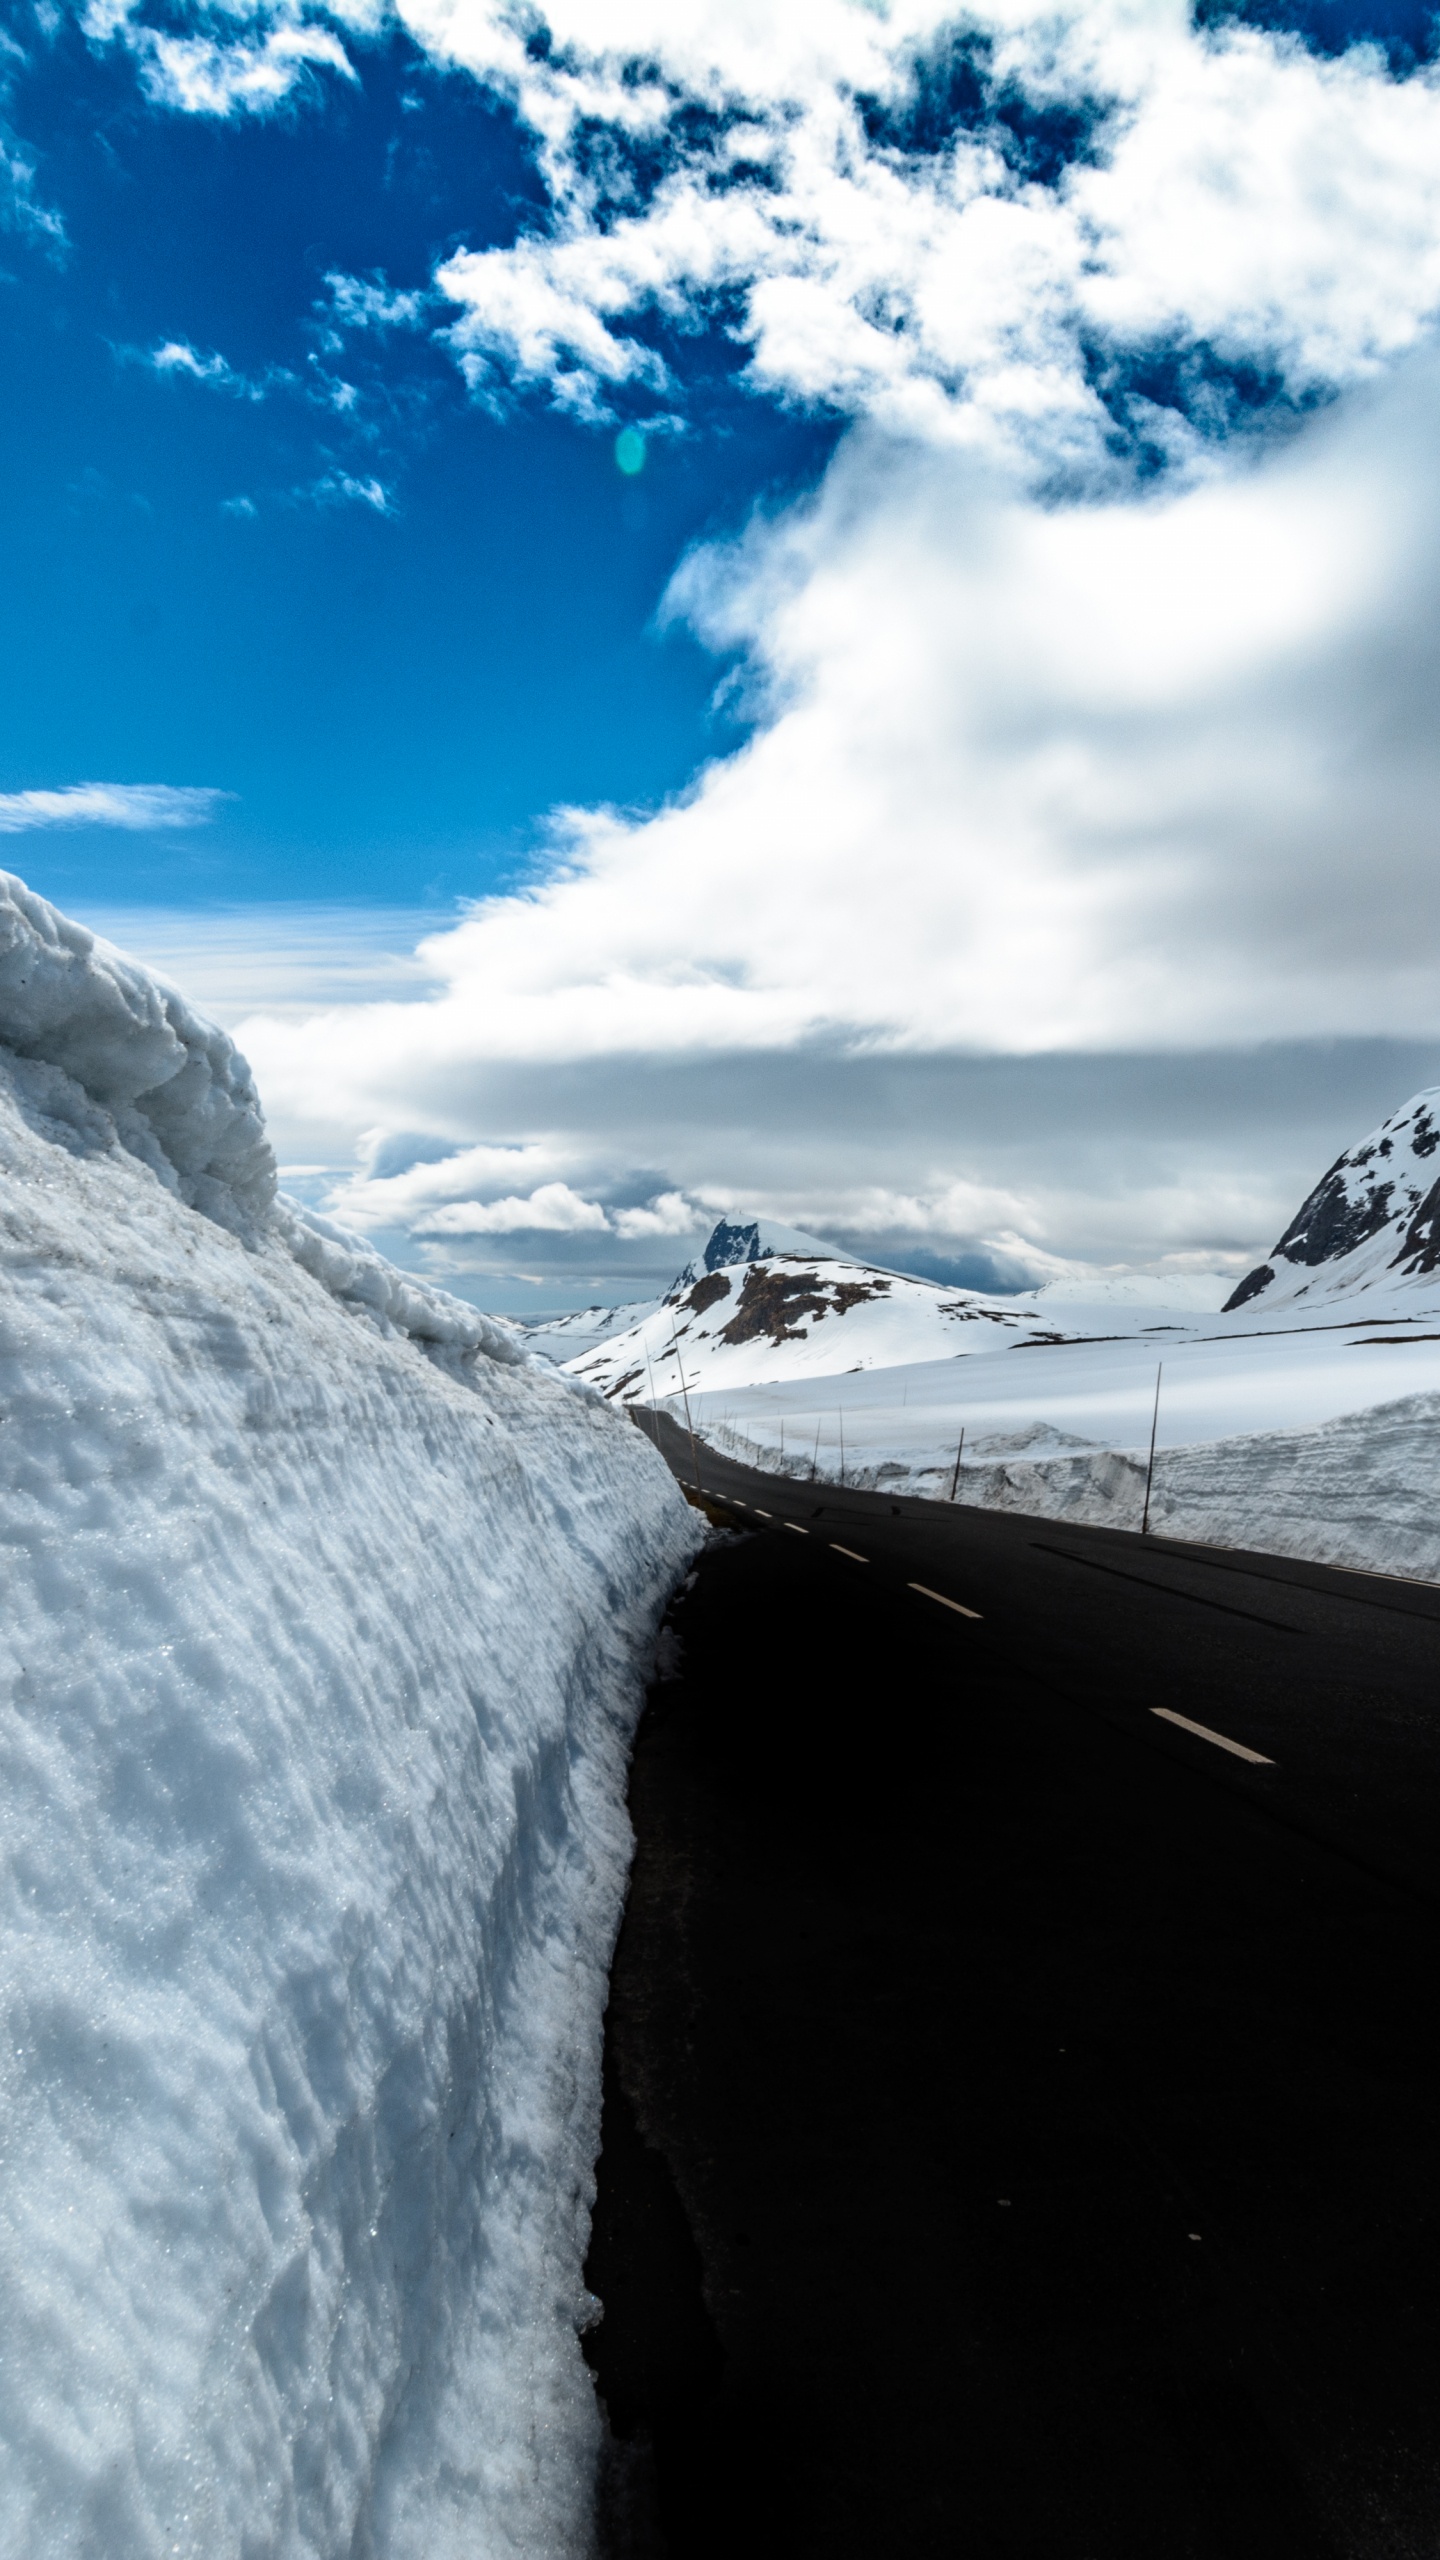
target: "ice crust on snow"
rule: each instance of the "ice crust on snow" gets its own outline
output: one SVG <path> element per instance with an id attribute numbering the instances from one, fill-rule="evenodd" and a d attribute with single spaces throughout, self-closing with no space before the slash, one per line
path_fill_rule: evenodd
<path id="1" fill-rule="evenodd" d="M 0 1641 L 4 2137 L 0 2152 L 0 2552 L 14 2560 L 150 2560 L 162 2553 L 391 2560 L 584 2552 L 598 2414 L 578 2345 L 605 1979 L 629 1850 L 623 1767 L 657 1617 L 698 1530 L 643 1437 L 477 1312 L 390 1269 L 362 1242 L 274 1197 L 274 1170 L 245 1062 L 171 992 L 9 881 L 0 903 L 0 1513 L 8 1601 Z"/>

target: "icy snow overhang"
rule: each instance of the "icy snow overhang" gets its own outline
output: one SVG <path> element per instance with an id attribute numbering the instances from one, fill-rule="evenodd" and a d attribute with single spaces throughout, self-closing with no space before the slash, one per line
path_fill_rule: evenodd
<path id="1" fill-rule="evenodd" d="M 113 1117 L 122 1142 L 188 1203 L 227 1226 L 248 1225 L 263 1217 L 276 1193 L 276 1168 L 250 1069 L 227 1035 L 192 1010 L 177 992 L 54 908 L 13 876 L 0 871 L 0 1040 L 20 1055 L 60 1068 Z"/>

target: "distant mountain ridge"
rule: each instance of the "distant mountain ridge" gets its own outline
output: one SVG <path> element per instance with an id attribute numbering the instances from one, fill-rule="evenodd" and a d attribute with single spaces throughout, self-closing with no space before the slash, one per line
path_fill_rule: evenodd
<path id="1" fill-rule="evenodd" d="M 1327 1301 L 1381 1288 L 1403 1290 L 1411 1282 L 1434 1282 L 1440 1271 L 1440 1087 L 1423 1089 L 1332 1165 L 1306 1199 L 1265 1261 L 1247 1274 L 1226 1302 L 1225 1314 L 1254 1305 L 1262 1312 L 1306 1300 Z"/>

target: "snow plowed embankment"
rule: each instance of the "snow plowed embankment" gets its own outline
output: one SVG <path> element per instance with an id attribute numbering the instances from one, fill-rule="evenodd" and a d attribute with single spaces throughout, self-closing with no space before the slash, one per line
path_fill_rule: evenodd
<path id="1" fill-rule="evenodd" d="M 622 1780 L 648 1640 L 696 1534 L 664 1468 L 627 1421 L 524 1360 L 513 1335 L 274 1197 L 274 1170 L 244 1061 L 176 998 L 0 877 L 0 1523 L 7 1597 L 0 1646 L 4 2139 L 0 2151 L 0 2550 L 9 2555 L 490 2555 L 584 2550 L 596 2408 L 576 2338 L 597 2118 L 600 2007 L 629 1848 Z"/>

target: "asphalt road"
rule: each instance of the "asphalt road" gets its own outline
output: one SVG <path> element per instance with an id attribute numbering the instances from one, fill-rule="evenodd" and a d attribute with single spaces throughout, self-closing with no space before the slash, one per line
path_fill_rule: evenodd
<path id="1" fill-rule="evenodd" d="M 616 2555 L 995 2555 L 995 2560 L 1387 2560 L 1440 2554 L 1440 1591 L 1277 1560 L 767 1479 L 701 1452 L 706 1503 L 740 1532 L 711 1546 L 672 1614 L 680 1667 L 652 1693 L 631 1776 L 638 1850 L 607 2020 L 606 2119 L 589 2275 L 606 2313 L 587 2343 L 613 2426 L 605 2527 Z M 678 1432 L 661 1442 L 683 1481 L 692 1456 Z"/>

